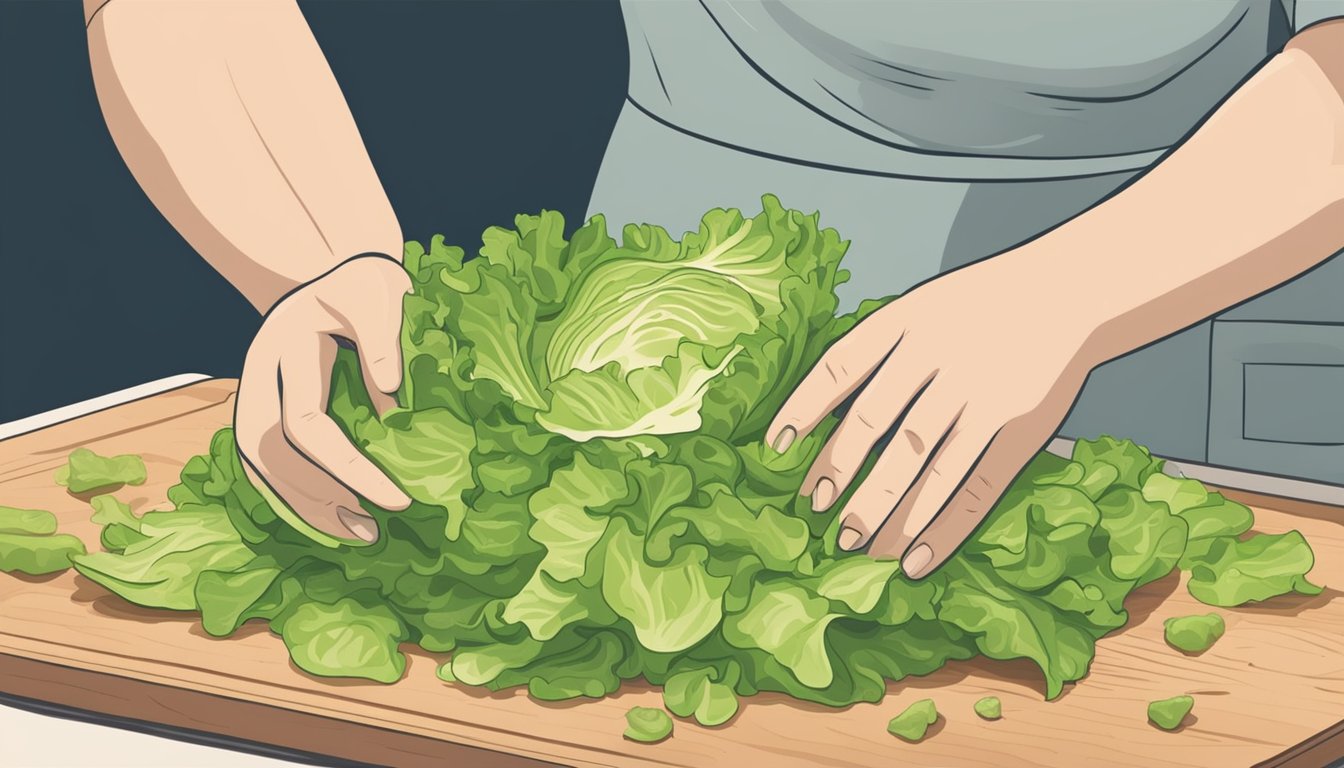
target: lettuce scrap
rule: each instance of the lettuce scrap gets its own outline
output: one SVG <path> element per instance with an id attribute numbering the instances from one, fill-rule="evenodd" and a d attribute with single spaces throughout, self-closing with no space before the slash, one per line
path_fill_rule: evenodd
<path id="1" fill-rule="evenodd" d="M 123 455 L 111 457 L 103 457 L 89 449 L 81 447 L 74 450 L 69 456 L 66 464 L 56 470 L 54 477 L 56 484 L 67 487 L 70 493 L 78 494 L 101 488 L 113 488 L 125 485 L 142 485 L 147 477 L 145 465 L 141 457 L 134 455 Z"/>
<path id="2" fill-rule="evenodd" d="M 1149 720 L 1161 729 L 1171 731 L 1179 727 L 1187 715 L 1192 711 L 1194 704 L 1194 697 L 1187 695 L 1180 695 L 1166 699 L 1150 702 L 1147 711 Z"/>
<path id="3" fill-rule="evenodd" d="M 929 673 L 958 658 L 1030 659 L 1041 669 L 1047 698 L 1086 675 L 1098 638 L 1126 624 L 1125 596 L 1180 567 L 1193 570 L 1191 594 L 1224 606 L 1313 588 L 1305 579 L 1312 557 L 1301 536 L 1243 538 L 1252 523 L 1250 511 L 1191 481 L 1162 476 L 1161 463 L 1135 444 L 1110 438 L 1078 442 L 1071 460 L 1043 453 L 1033 460 L 975 535 L 947 565 L 918 583 L 904 577 L 897 562 L 836 550 L 837 512 L 813 514 L 797 488 L 837 420 L 833 417 L 779 455 L 761 439 L 771 417 L 828 345 L 883 302 L 837 317 L 836 287 L 848 277 L 839 264 L 847 245 L 835 231 L 767 196 L 758 216 L 716 209 L 678 242 L 659 226 L 626 225 L 617 243 L 599 215 L 565 238 L 562 217 L 550 211 L 486 231 L 478 259 L 442 241 L 407 244 L 404 264 L 415 286 L 405 305 L 402 406 L 378 418 L 352 356 L 342 351 L 333 373 L 330 412 L 352 440 L 413 499 L 408 509 L 393 514 L 365 502 L 381 533 L 374 544 L 316 539 L 290 524 L 293 515 L 255 489 L 242 472 L 231 429 L 216 434 L 207 453 L 189 460 L 168 497 L 174 508 L 134 517 L 110 500 L 97 501 L 106 551 L 75 558 L 78 571 L 134 604 L 199 613 L 206 632 L 223 637 L 256 618 L 282 637 L 296 665 L 314 675 L 392 681 L 404 674 L 403 642 L 451 655 L 439 674 L 446 682 L 497 689 L 523 686 L 541 700 L 606 696 L 634 677 L 662 686 L 669 711 L 711 725 L 732 719 L 740 696 L 769 690 L 832 706 L 882 699 L 888 681 Z"/>
<path id="4" fill-rule="evenodd" d="M 0 505 L 0 534 L 50 535 L 57 531 L 57 519 L 52 513 L 44 510 L 24 509 Z"/>
<path id="5" fill-rule="evenodd" d="M 925 736 L 929 727 L 936 722 L 939 716 L 935 704 L 932 699 L 927 698 L 915 702 L 889 721 L 887 729 L 889 733 L 910 742 L 917 742 L 922 740 Z"/>
<path id="6" fill-rule="evenodd" d="M 999 720 L 1002 716 L 1002 704 L 1000 698 L 995 696 L 986 696 L 976 701 L 973 706 L 973 709 L 980 718 L 987 720 Z"/>
<path id="7" fill-rule="evenodd" d="M 69 534 L 44 534 L 0 533 L 0 572 L 14 572 L 37 576 L 55 573 L 69 569 L 73 558 L 85 554 L 86 550 L 81 539 Z"/>
<path id="8" fill-rule="evenodd" d="M 57 533 L 58 523 L 56 516 L 49 511 L 19 508 L 0 505 L 0 572 L 21 573 L 34 576 L 48 575 L 69 569 L 72 564 L 72 558 L 87 553 L 83 542 L 73 535 Z"/>
<path id="9" fill-rule="evenodd" d="M 1214 613 L 1169 618 L 1164 621 L 1164 638 L 1170 646 L 1187 653 L 1201 653 L 1209 649 L 1226 631 L 1225 622 L 1221 615 Z"/>
<path id="10" fill-rule="evenodd" d="M 661 709 L 645 707 L 633 707 L 626 713 L 627 727 L 624 732 L 625 737 L 634 741 L 649 743 L 660 741 L 668 737 L 673 732 L 673 720 Z"/>

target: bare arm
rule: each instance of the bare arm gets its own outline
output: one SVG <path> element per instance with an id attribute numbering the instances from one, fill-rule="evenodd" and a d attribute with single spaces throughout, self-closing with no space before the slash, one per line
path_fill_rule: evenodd
<path id="1" fill-rule="evenodd" d="M 302 14 L 293 0 L 217 0 L 167 1 L 85 0 L 91 63 L 98 95 L 110 132 L 135 177 L 154 204 L 195 249 L 262 312 L 288 290 L 360 252 L 382 252 L 400 259 L 403 241 L 398 223 L 377 177 L 342 94 Z"/>
<path id="2" fill-rule="evenodd" d="M 1094 208 L 1023 246 L 929 281 L 873 314 L 832 347 L 786 403 L 767 432 L 769 444 L 786 446 L 807 432 L 856 390 L 854 403 L 819 455 L 801 488 L 818 510 L 827 509 L 845 493 L 880 437 L 895 427 L 894 437 L 846 504 L 838 544 L 846 550 L 871 545 L 872 554 L 901 556 L 905 573 L 921 578 L 943 563 L 984 518 L 1027 462 L 1057 430 L 1093 367 L 1180 330 L 1297 276 L 1344 248 L 1344 25 L 1343 20 L 1309 28 L 1230 97 L 1188 140 L 1140 180 Z"/>
<path id="3" fill-rule="evenodd" d="M 400 229 L 334 77 L 294 0 L 86 0 L 90 54 L 96 89 L 109 130 L 130 169 L 148 196 L 185 239 L 266 317 L 247 353 L 236 402 L 234 431 L 244 467 L 255 484 L 265 484 L 300 517 L 327 535 L 376 539 L 377 525 L 361 508 L 360 496 L 386 509 L 404 509 L 411 500 L 353 446 L 327 414 L 331 372 L 339 338 L 354 342 L 369 395 L 380 412 L 392 406 L 401 378 L 400 334 L 403 297 L 410 283 L 399 263 L 403 248 Z M 365 253 L 382 253 L 392 258 L 352 258 Z"/>
<path id="4" fill-rule="evenodd" d="M 1097 362 L 1108 360 L 1204 319 L 1291 279 L 1344 248 L 1344 21 L 1334 21 L 1305 30 L 1219 108 L 1189 140 L 1151 172 L 1113 198 L 1011 256 L 1041 266 L 1070 253 L 1069 268 L 1081 270 L 1091 284 L 1112 286 L 1104 295 L 1086 297 L 1100 322 L 1092 350 Z"/>

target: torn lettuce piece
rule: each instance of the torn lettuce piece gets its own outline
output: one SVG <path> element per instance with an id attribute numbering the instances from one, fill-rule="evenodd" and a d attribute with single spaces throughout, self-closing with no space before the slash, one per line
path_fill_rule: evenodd
<path id="1" fill-rule="evenodd" d="M 365 449 L 373 461 L 415 501 L 440 507 L 445 511 L 445 530 L 448 540 L 457 539 L 466 515 L 466 505 L 462 500 L 463 493 L 475 485 L 468 457 L 475 444 L 475 431 L 445 408 L 434 408 L 416 412 L 400 411 L 387 415 L 382 423 L 370 422 L 362 432 Z"/>
<path id="2" fill-rule="evenodd" d="M 936 722 L 938 715 L 933 699 L 922 699 L 912 704 L 898 715 L 890 720 L 887 729 L 889 733 L 911 742 L 918 742 L 924 738 L 930 725 Z"/>
<path id="3" fill-rule="evenodd" d="M 731 686 L 714 680 L 715 671 L 711 668 L 684 671 L 669 677 L 665 683 L 663 691 L 664 703 L 668 710 L 680 717 L 694 717 L 699 724 L 706 726 L 715 726 L 726 722 L 734 716 L 738 709 L 738 700 Z"/>
<path id="4" fill-rule="evenodd" d="M 972 636 L 980 652 L 993 659 L 1029 658 L 1041 668 L 1046 680 L 1046 697 L 1053 700 L 1062 692 L 1063 683 L 1083 678 L 1094 655 L 1095 642 L 1106 630 L 1098 630 L 1087 613 L 1059 609 L 1054 603 L 1030 592 L 1022 591 L 997 580 L 993 569 L 971 567 L 971 561 L 954 560 L 944 567 L 947 589 L 938 604 L 938 618 L 957 627 Z"/>
<path id="5" fill-rule="evenodd" d="M 802 685 L 822 690 L 831 685 L 834 679 L 834 670 L 827 653 L 824 640 L 827 627 L 840 615 L 829 611 L 830 603 L 822 598 L 810 596 L 805 588 L 781 580 L 755 586 L 748 607 L 742 613 L 730 615 L 724 622 L 723 633 L 728 643 L 743 649 L 757 648 L 769 654 L 792 673 Z"/>
<path id="6" fill-rule="evenodd" d="M 105 549 L 114 552 L 121 552 L 131 545 L 143 541 L 147 538 L 140 530 L 140 520 L 131 512 L 130 507 L 109 494 L 92 497 L 89 502 L 94 510 L 91 521 L 104 526 L 100 534 L 100 540 Z"/>
<path id="7" fill-rule="evenodd" d="M 86 553 L 82 540 L 68 534 L 39 535 L 0 533 L 0 571 L 24 573 L 30 575 L 45 575 L 62 571 L 71 567 L 73 558 Z"/>
<path id="8" fill-rule="evenodd" d="M 57 531 L 57 519 L 52 513 L 44 510 L 24 509 L 0 505 L 0 534 L 50 535 Z"/>
<path id="9" fill-rule="evenodd" d="M 89 449 L 80 447 L 74 450 L 67 459 L 67 463 L 55 472 L 55 482 L 68 488 L 70 493 L 79 494 L 95 489 L 126 485 L 140 485 L 144 483 L 147 475 L 145 465 L 140 456 L 128 454 L 104 458 Z"/>
<path id="10" fill-rule="evenodd" d="M 194 596 L 201 614 L 202 627 L 208 634 L 218 637 L 227 636 L 237 629 L 248 617 L 248 613 L 274 584 L 281 571 L 269 558 L 258 558 L 242 568 L 233 572 L 208 571 L 201 574 L 195 585 Z"/>
<path id="11" fill-rule="evenodd" d="M 617 634 L 611 631 L 600 631 L 589 637 L 576 633 L 568 633 L 546 649 L 546 654 L 515 668 L 504 671 L 486 685 L 495 690 L 517 686 L 526 685 L 530 696 L 537 700 L 550 701 L 570 699 L 581 696 L 599 698 L 615 692 L 620 685 L 619 669 L 628 662 L 626 645 Z"/>
<path id="12" fill-rule="evenodd" d="M 986 720 L 996 720 L 1002 718 L 1002 708 L 1001 701 L 998 697 L 992 696 L 988 696 L 977 700 L 973 706 L 973 708 L 977 715 Z"/>
<path id="13" fill-rule="evenodd" d="M 831 562 L 819 569 L 815 576 L 817 593 L 821 596 L 841 603 L 856 615 L 866 614 L 874 609 L 883 595 L 887 593 L 888 585 L 899 570 L 899 560 L 876 560 L 865 555 L 849 557 Z"/>
<path id="14" fill-rule="evenodd" d="M 1201 653 L 1211 647 L 1225 632 L 1225 622 L 1221 615 L 1213 612 L 1203 615 L 1193 615 L 1166 619 L 1164 623 L 1164 636 L 1167 643 L 1181 651 L 1188 653 Z"/>
<path id="15" fill-rule="evenodd" d="M 669 715 L 661 709 L 648 707 L 633 707 L 626 714 L 627 727 L 624 732 L 625 737 L 638 742 L 651 743 L 660 741 L 668 737 L 673 731 L 673 722 Z"/>
<path id="16" fill-rule="evenodd" d="M 1259 534 L 1245 541 L 1229 537 L 1216 539 L 1205 554 L 1193 562 L 1188 587 L 1190 594 L 1205 604 L 1224 607 L 1236 606 L 1294 592 L 1306 595 L 1318 595 L 1323 589 L 1307 580 L 1306 575 L 1314 565 L 1314 554 L 1299 531 L 1290 531 L 1282 534 Z"/>
<path id="17" fill-rule="evenodd" d="M 624 518 L 612 522 L 614 534 L 610 540 L 605 561 L 602 594 L 610 608 L 633 625 L 636 636 L 644 647 L 656 652 L 675 652 L 685 650 L 701 640 L 718 626 L 723 616 L 722 599 L 730 578 L 710 576 L 704 565 L 709 553 L 703 546 L 693 545 L 680 548 L 667 565 L 654 565 L 645 560 L 641 538 L 631 531 Z"/>
<path id="18" fill-rule="evenodd" d="M 310 674 L 327 677 L 362 677 L 388 684 L 400 679 L 407 661 L 397 646 L 408 637 L 404 626 L 392 611 L 376 603 L 373 596 L 360 594 L 338 600 L 331 605 L 314 601 L 301 603 L 281 624 L 279 631 L 290 650 L 294 663 Z"/>
<path id="19" fill-rule="evenodd" d="M 222 505 L 187 505 L 177 510 L 150 512 L 140 518 L 140 531 L 146 538 L 129 545 L 122 553 L 100 552 L 75 557 L 74 566 L 84 576 L 141 605 L 182 610 L 198 609 L 193 590 L 201 574 L 207 571 L 231 571 L 252 561 L 257 555 L 245 546 Z"/>
<path id="20" fill-rule="evenodd" d="M 1087 475 L 1108 466 L 1115 471 L 1107 485 L 1115 484 L 1133 490 L 1141 489 L 1148 478 L 1159 471 L 1161 462 L 1154 460 L 1147 449 L 1130 441 L 1103 435 L 1094 440 L 1082 440 L 1075 443 L 1072 460 L 1083 465 Z"/>
<path id="21" fill-rule="evenodd" d="M 1188 695 L 1181 695 L 1149 703 L 1147 711 L 1149 720 L 1160 728 L 1170 731 L 1179 727 L 1183 720 L 1192 710 L 1194 703 L 1193 697 Z"/>
<path id="22" fill-rule="evenodd" d="M 1112 555 L 1111 566 L 1116 576 L 1126 580 L 1134 580 L 1140 585 L 1150 582 L 1170 572 L 1183 554 L 1187 543 L 1189 526 L 1183 518 L 1170 512 L 1164 504 L 1148 501 L 1136 490 L 1118 488 L 1103 495 L 1096 504 L 1101 513 L 1101 526 L 1109 535 L 1109 547 Z"/>

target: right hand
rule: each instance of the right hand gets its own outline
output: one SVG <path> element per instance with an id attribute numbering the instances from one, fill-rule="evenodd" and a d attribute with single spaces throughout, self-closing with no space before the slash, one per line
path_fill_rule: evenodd
<path id="1" fill-rule="evenodd" d="M 235 433 L 244 468 L 254 484 L 265 483 L 303 520 L 330 536 L 373 542 L 379 533 L 374 520 L 360 509 L 358 495 L 387 510 L 401 511 L 412 500 L 351 443 L 327 413 L 330 378 L 340 337 L 354 343 L 368 393 L 380 415 L 397 404 L 393 396 L 403 378 L 400 342 L 403 297 L 411 290 L 410 278 L 396 261 L 379 257 L 354 258 L 281 299 L 267 315 L 247 353 L 237 394 Z"/>

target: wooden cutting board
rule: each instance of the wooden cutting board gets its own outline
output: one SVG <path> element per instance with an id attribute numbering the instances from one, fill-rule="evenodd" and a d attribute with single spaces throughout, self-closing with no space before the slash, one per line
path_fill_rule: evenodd
<path id="1" fill-rule="evenodd" d="M 653 746 L 623 740 L 624 714 L 632 705 L 660 706 L 660 694 L 646 685 L 630 684 L 608 700 L 555 703 L 532 702 L 523 691 L 494 693 L 447 686 L 436 679 L 434 656 L 412 650 L 407 676 L 395 685 L 313 679 L 291 666 L 282 643 L 263 626 L 250 626 L 229 640 L 206 636 L 190 615 L 133 608 L 73 572 L 37 579 L 0 574 L 0 692 L 65 706 L 383 765 L 651 765 L 832 766 L 908 764 L 946 766 L 1233 766 L 1257 764 L 1318 767 L 1344 756 L 1344 546 L 1344 510 L 1265 497 L 1240 497 L 1256 508 L 1258 531 L 1302 530 L 1318 554 L 1313 580 L 1328 587 L 1322 595 L 1277 598 L 1265 606 L 1224 611 L 1227 635 L 1200 657 L 1187 657 L 1162 642 L 1162 619 L 1210 609 L 1191 599 L 1175 576 L 1149 585 L 1130 598 L 1131 625 L 1100 641 L 1091 674 L 1054 702 L 1044 702 L 1041 675 L 1029 662 L 954 662 L 935 674 L 891 684 L 886 701 L 835 710 L 768 694 L 746 699 L 735 720 L 713 729 L 678 720 L 673 737 Z M 204 450 L 213 432 L 230 421 L 235 381 L 214 380 L 195 384 L 0 442 L 0 504 L 52 510 L 63 529 L 98 547 L 88 505 L 52 483 L 52 473 L 75 447 L 87 446 L 102 454 L 136 453 L 145 457 L 150 481 L 116 493 L 138 512 L 165 505 L 165 492 L 189 457 Z M 942 716 L 922 743 L 907 744 L 885 733 L 886 722 L 908 704 L 932 696 Z M 1178 733 L 1162 732 L 1146 722 L 1146 702 L 1179 694 L 1195 695 L 1194 715 Z M 985 723 L 972 713 L 972 702 L 990 693 L 1002 698 L 1004 719 Z"/>

